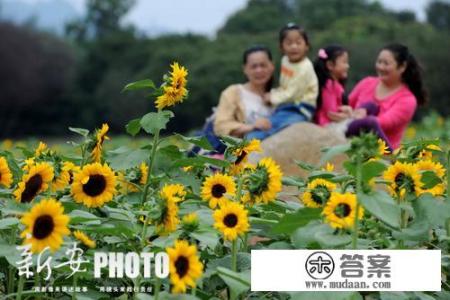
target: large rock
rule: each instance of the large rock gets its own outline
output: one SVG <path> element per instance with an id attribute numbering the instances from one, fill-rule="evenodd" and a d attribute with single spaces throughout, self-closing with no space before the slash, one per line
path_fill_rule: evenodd
<path id="1" fill-rule="evenodd" d="M 294 175 L 302 177 L 306 177 L 308 173 L 295 164 L 296 160 L 304 162 L 318 166 L 321 160 L 323 154 L 322 149 L 328 147 L 347 143 L 347 141 L 344 137 L 329 129 L 318 126 L 307 122 L 294 124 L 274 135 L 264 140 L 261 144 L 263 149 L 263 154 L 251 156 L 250 160 L 254 162 L 263 157 L 270 156 L 280 165 L 284 176 L 290 176 Z M 342 163 L 345 159 L 344 155 L 337 155 L 330 162 L 334 164 L 337 171 L 342 170 Z M 283 189 L 286 194 L 296 193 L 296 189 Z"/>
<path id="2" fill-rule="evenodd" d="M 296 160 L 305 162 L 314 165 L 319 165 L 323 154 L 322 149 L 328 147 L 348 143 L 344 137 L 329 129 L 305 122 L 291 125 L 278 133 L 266 139 L 261 143 L 263 150 L 262 157 L 270 156 L 280 165 L 284 175 L 288 176 L 293 175 L 306 176 L 307 172 L 300 168 L 295 163 Z M 333 157 L 332 163 L 336 166 L 337 170 L 341 169 L 344 155 Z"/>

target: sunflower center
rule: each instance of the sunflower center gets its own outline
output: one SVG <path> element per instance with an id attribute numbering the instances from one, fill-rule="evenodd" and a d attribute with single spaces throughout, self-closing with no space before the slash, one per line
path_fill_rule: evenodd
<path id="1" fill-rule="evenodd" d="M 226 192 L 226 188 L 221 184 L 215 184 L 212 188 L 212 195 L 216 198 L 221 198 Z"/>
<path id="2" fill-rule="evenodd" d="M 179 256 L 175 262 L 176 273 L 177 273 L 180 278 L 184 277 L 187 273 L 189 269 L 189 260 L 184 256 Z"/>
<path id="3" fill-rule="evenodd" d="M 344 218 L 350 215 L 351 209 L 351 208 L 348 204 L 344 203 L 339 203 L 341 204 L 338 204 L 335 210 L 335 215 L 339 217 L 340 218 Z"/>
<path id="4" fill-rule="evenodd" d="M 246 151 L 242 151 L 240 155 L 237 158 L 235 162 L 235 165 L 237 165 L 243 161 L 247 155 L 247 152 Z"/>
<path id="5" fill-rule="evenodd" d="M 54 224 L 53 219 L 51 216 L 47 215 L 43 215 L 38 217 L 35 221 L 33 228 L 33 237 L 37 239 L 44 239 L 46 238 L 53 232 L 54 228 Z"/>
<path id="6" fill-rule="evenodd" d="M 230 228 L 232 228 L 236 226 L 238 222 L 238 219 L 236 215 L 232 213 L 226 215 L 223 221 L 226 226 Z"/>
<path id="7" fill-rule="evenodd" d="M 329 199 L 330 195 L 330 193 L 328 189 L 324 186 L 317 186 L 312 192 L 312 198 L 314 202 L 320 205 L 322 205 Z"/>
<path id="8" fill-rule="evenodd" d="M 409 192 L 415 191 L 414 190 L 414 182 L 412 178 L 402 173 L 399 173 L 395 178 L 395 184 L 397 185 L 397 189 L 400 190 L 400 188 L 404 188 Z"/>
<path id="9" fill-rule="evenodd" d="M 21 201 L 22 203 L 26 203 L 31 202 L 31 201 L 37 194 L 41 188 L 43 183 L 43 182 L 42 178 L 40 174 L 37 174 L 33 176 L 25 183 L 25 188 L 21 196 Z"/>
<path id="10" fill-rule="evenodd" d="M 104 176 L 102 175 L 97 174 L 95 175 L 90 175 L 87 183 L 83 185 L 83 191 L 89 196 L 94 197 L 100 195 L 105 190 L 106 186 L 106 181 Z"/>

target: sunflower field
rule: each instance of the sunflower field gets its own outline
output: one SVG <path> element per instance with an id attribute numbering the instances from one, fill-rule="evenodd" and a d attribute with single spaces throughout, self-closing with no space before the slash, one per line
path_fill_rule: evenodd
<path id="1" fill-rule="evenodd" d="M 261 151 L 260 142 L 224 137 L 227 148 L 223 160 L 201 155 L 190 155 L 186 144 L 212 150 L 205 138 L 160 135 L 174 115 L 168 108 L 186 100 L 189 94 L 186 88 L 188 71 L 176 62 L 161 83 L 158 87 L 149 79 L 128 84 L 123 91 L 145 90 L 155 101 L 156 110 L 126 124 L 126 132 L 134 137 L 140 133 L 149 135 L 148 141 L 136 149 L 125 145 L 109 151 L 104 149 L 109 140 L 107 123 L 93 132 L 79 128 L 69 128 L 81 137 L 81 142 L 69 142 L 74 151 L 62 154 L 41 142 L 35 149 L 20 148 L 21 153 L 4 150 L 0 152 L 0 294 L 2 299 L 271 299 L 450 299 L 450 202 L 449 177 L 450 152 L 440 140 L 411 139 L 392 154 L 388 152 L 383 142 L 369 134 L 355 138 L 348 144 L 325 149 L 321 166 L 298 162 L 299 167 L 309 172 L 307 177 L 283 176 L 280 166 L 268 156 L 254 163 L 248 158 Z M 440 249 L 442 253 L 442 292 L 313 292 L 252 292 L 250 288 L 250 253 L 251 249 Z M 105 276 L 95 276 L 94 263 L 95 253 L 166 252 L 169 259 L 169 274 L 164 278 L 144 275 L 107 277 L 107 265 L 101 270 Z M 294 187 L 297 192 L 296 201 L 283 201 L 279 199 L 285 192 L 284 187 Z M 339 153 L 347 156 L 342 168 L 326 162 Z M 71 258 L 76 254 L 82 259 L 75 261 Z"/>

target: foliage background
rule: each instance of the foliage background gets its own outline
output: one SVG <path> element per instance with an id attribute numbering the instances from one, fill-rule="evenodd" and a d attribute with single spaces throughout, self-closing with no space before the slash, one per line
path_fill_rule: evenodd
<path id="1" fill-rule="evenodd" d="M 396 12 L 389 11 L 377 2 L 365 0 L 249 0 L 247 7 L 230 16 L 214 38 L 198 35 L 166 35 L 155 38 L 146 37 L 132 27 L 123 27 L 120 21 L 135 3 L 131 0 L 88 0 L 87 14 L 84 18 L 67 25 L 66 34 L 62 37 L 38 31 L 30 25 L 21 27 L 0 21 L 0 138 L 12 138 L 30 136 L 66 136 L 68 126 L 90 128 L 97 127 L 103 122 L 109 122 L 112 132 L 122 132 L 125 122 L 153 108 L 151 103 L 138 94 L 124 94 L 119 92 L 127 82 L 144 78 L 160 78 L 172 60 L 178 60 L 190 70 L 189 88 L 191 92 L 188 110 L 186 105 L 179 106 L 174 110 L 178 117 L 169 125 L 168 132 L 186 132 L 201 126 L 218 100 L 220 93 L 227 85 L 245 80 L 241 71 L 241 54 L 250 44 L 260 43 L 268 45 L 272 49 L 277 65 L 280 57 L 277 41 L 278 29 L 288 21 L 294 21 L 306 27 L 312 42 L 312 48 L 309 55 L 312 60 L 318 48 L 330 43 L 341 43 L 350 50 L 351 70 L 347 86 L 348 91 L 360 79 L 374 72 L 373 66 L 378 49 L 388 42 L 397 41 L 407 44 L 420 60 L 425 70 L 426 83 L 431 95 L 431 104 L 418 112 L 418 118 L 431 108 L 446 116 L 450 113 L 447 101 L 450 90 L 450 83 L 447 78 L 450 62 L 448 51 L 450 47 L 450 3 L 441 1 L 433 1 L 428 5 L 426 22 L 418 22 L 414 13 L 408 11 Z"/>

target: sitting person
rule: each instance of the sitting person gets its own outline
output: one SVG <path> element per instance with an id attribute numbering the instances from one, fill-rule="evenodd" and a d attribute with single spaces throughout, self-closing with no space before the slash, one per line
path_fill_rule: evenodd
<path id="1" fill-rule="evenodd" d="M 254 138 L 262 140 L 290 125 L 298 122 L 311 121 L 314 113 L 318 91 L 318 81 L 312 64 L 307 55 L 309 48 L 309 41 L 307 33 L 299 26 L 290 22 L 282 28 L 279 35 L 279 42 L 283 55 L 281 65 L 280 86 L 266 95 L 265 100 L 270 104 L 277 107 L 270 119 L 272 125 L 270 129 L 258 129 L 248 134 L 247 138 L 251 139 Z"/>
<path id="2" fill-rule="evenodd" d="M 228 87 L 222 92 L 215 115 L 214 122 L 214 133 L 219 136 L 227 135 L 242 138 L 254 130 L 268 130 L 272 127 L 269 118 L 272 113 L 272 108 L 263 101 L 263 95 L 271 89 L 274 67 L 271 52 L 267 47 L 261 46 L 254 46 L 249 48 L 244 52 L 243 59 L 243 71 L 246 76 L 248 81 L 243 84 L 234 84 Z"/>
<path id="3" fill-rule="evenodd" d="M 358 119 L 351 122 L 346 132 L 346 136 L 349 137 L 360 134 L 362 132 L 372 131 L 387 142 L 387 145 L 393 150 L 399 147 L 404 133 L 415 112 L 417 106 L 426 103 L 427 99 L 427 93 L 424 87 L 420 67 L 414 57 L 406 46 L 399 44 L 393 44 L 383 47 L 380 51 L 375 65 L 378 77 L 368 77 L 360 81 L 349 95 L 349 106 L 344 105 L 340 107 L 338 112 L 329 111 L 328 115 L 331 120 L 339 122 L 353 117 L 355 111 L 359 114 Z M 379 112 L 375 115 L 368 115 L 366 111 L 354 109 L 371 102 L 375 103 L 379 107 Z"/>

